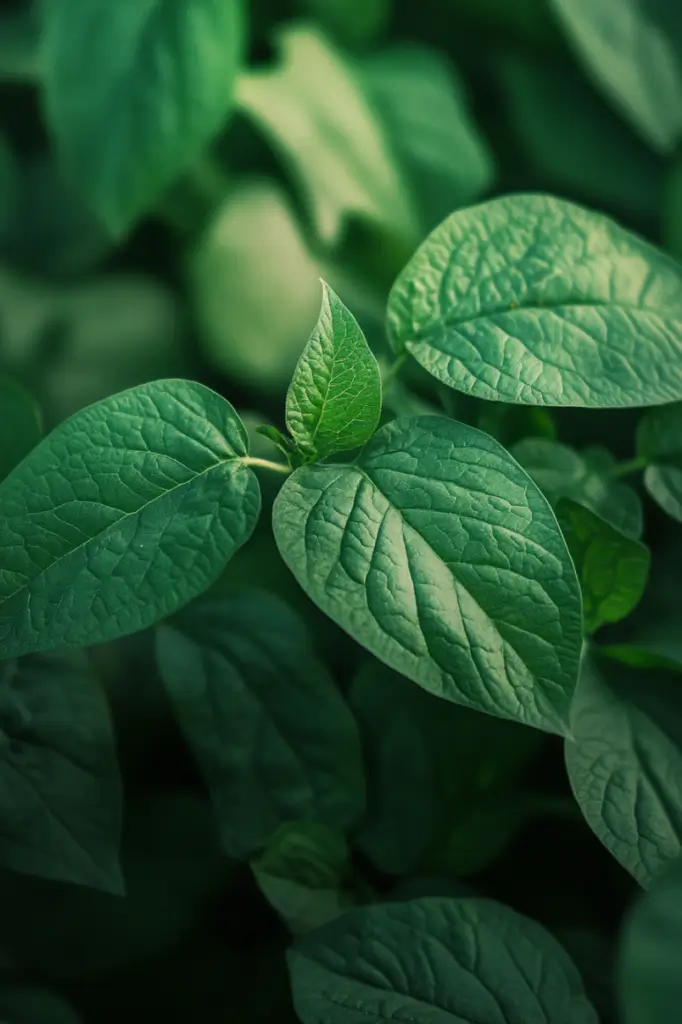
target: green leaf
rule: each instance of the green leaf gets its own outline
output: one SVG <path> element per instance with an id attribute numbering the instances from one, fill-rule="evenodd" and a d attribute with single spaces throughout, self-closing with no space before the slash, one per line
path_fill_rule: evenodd
<path id="1" fill-rule="evenodd" d="M 114 234 L 124 234 L 139 216 L 147 211 L 176 177 L 189 169 L 211 137 L 218 132 L 230 110 L 235 79 L 242 53 L 244 32 L 241 0 L 195 0 L 190 4 L 166 0 L 122 0 L 104 7 L 96 0 L 80 0 L 67 4 L 59 0 L 44 4 L 42 56 L 48 122 L 71 175 Z"/>
<path id="2" fill-rule="evenodd" d="M 585 628 L 591 634 L 604 624 L 617 622 L 630 614 L 639 602 L 645 590 L 650 564 L 650 551 L 641 543 L 620 533 L 598 516 L 583 506 L 569 499 L 562 499 L 557 506 L 557 517 L 578 573 L 582 591 Z"/>
<path id="3" fill-rule="evenodd" d="M 650 466 L 645 471 L 644 480 L 645 486 L 652 499 L 670 516 L 678 521 L 682 522 L 682 468 L 666 466 Z"/>
<path id="4" fill-rule="evenodd" d="M 19 192 L 19 172 L 15 162 L 13 153 L 4 135 L 0 135 L 0 244 L 4 247 L 16 214 Z"/>
<path id="5" fill-rule="evenodd" d="M 0 863 L 4 868 L 123 894 L 123 883 L 118 858 L 121 822 L 121 789 L 113 731 L 106 700 L 82 655 L 76 653 L 67 655 L 39 655 L 4 663 L 0 670 Z"/>
<path id="6" fill-rule="evenodd" d="M 310 334 L 319 311 L 319 269 L 307 244 L 293 206 L 283 189 L 271 182 L 254 180 L 238 184 L 217 211 L 190 254 L 187 263 L 187 279 L 190 299 L 199 332 L 199 339 L 208 360 L 220 372 L 251 388 L 279 395 L 286 389 L 299 357 L 303 340 Z"/>
<path id="7" fill-rule="evenodd" d="M 674 403 L 650 411 L 641 419 L 637 432 L 637 454 L 643 461 L 653 463 L 645 469 L 644 484 L 649 494 L 658 505 L 673 518 L 682 521 L 682 403 Z"/>
<path id="8" fill-rule="evenodd" d="M 401 238 L 414 240 L 419 234 L 411 199 L 385 140 L 373 109 L 363 92 L 360 77 L 317 29 L 290 25 L 278 34 L 282 64 L 271 70 L 255 70 L 242 75 L 238 88 L 238 101 L 242 109 L 265 133 L 290 164 L 304 191 L 320 238 L 329 246 L 339 241 L 346 217 L 352 215 L 376 224 Z"/>
<path id="9" fill-rule="evenodd" d="M 0 377 L 0 482 L 6 477 L 39 442 L 42 431 L 42 420 L 39 408 L 29 394 L 8 378 Z"/>
<path id="10" fill-rule="evenodd" d="M 348 44 L 365 44 L 373 39 L 384 30 L 389 19 L 392 0 L 299 0 L 311 15 L 328 30 Z"/>
<path id="11" fill-rule="evenodd" d="M 316 822 L 293 822 L 284 825 L 277 831 L 261 857 L 251 863 L 252 871 L 260 889 L 294 935 L 300 935 L 318 928 L 344 913 L 352 904 L 351 895 L 342 888 L 350 869 L 350 850 L 347 842 L 341 834 Z"/>
<path id="12" fill-rule="evenodd" d="M 619 989 L 622 1020 L 625 1024 L 669 1024 L 677 1018 L 682 1001 L 682 975 L 679 968 L 679 952 L 682 945 L 682 858 L 678 858 L 674 863 L 655 883 L 651 890 L 634 905 L 626 919 L 621 936 L 618 960 Z"/>
<path id="13" fill-rule="evenodd" d="M 670 152 L 682 137 L 682 12 L 677 4 L 662 0 L 553 0 L 553 7 L 587 72 L 608 98 L 652 147 L 663 153 Z"/>
<path id="14" fill-rule="evenodd" d="M 214 582 L 233 553 L 249 538 L 259 514 L 260 498 L 257 480 L 246 464 L 246 434 L 234 410 L 224 399 L 200 384 L 172 379 L 142 386 L 117 394 L 78 413 L 46 437 L 0 486 L 0 657 L 15 657 L 29 652 L 99 643 L 146 628 L 180 607 Z"/>
<path id="15" fill-rule="evenodd" d="M 351 465 L 303 466 L 286 481 L 274 504 L 273 526 L 280 553 L 300 584 L 321 609 L 379 659 L 433 693 L 469 707 L 562 734 L 577 674 L 582 630 L 579 585 L 565 543 L 549 506 L 527 475 L 498 443 L 474 428 L 440 417 L 399 419 L 382 427 Z"/>
<path id="16" fill-rule="evenodd" d="M 682 260 L 682 153 L 678 153 L 668 162 L 666 179 L 662 189 L 663 195 L 663 206 L 661 220 L 661 227 L 665 246 L 678 260 Z"/>
<path id="17" fill-rule="evenodd" d="M 643 515 L 639 496 L 630 486 L 612 478 L 611 474 L 617 462 L 605 449 L 594 448 L 586 449 L 581 453 L 565 445 L 541 438 L 523 439 L 511 449 L 513 456 L 525 468 L 553 505 L 564 499 L 569 499 L 585 507 L 625 536 L 637 539 L 641 536 L 643 528 Z"/>
<path id="18" fill-rule="evenodd" d="M 566 741 L 566 763 L 573 792 L 590 827 L 618 861 L 645 887 L 667 862 L 678 856 L 682 849 L 682 663 L 676 671 L 654 664 L 644 673 L 618 658 L 617 647 L 610 657 L 585 656 L 571 716 L 572 739 Z"/>
<path id="19" fill-rule="evenodd" d="M 81 1024 L 82 1019 L 75 1010 L 60 998 L 47 990 L 10 985 L 11 987 L 0 988 L 0 1018 L 8 1024 Z"/>
<path id="20" fill-rule="evenodd" d="M 543 195 L 516 195 L 498 198 L 452 215 L 426 239 L 395 282 L 389 299 L 388 324 L 394 348 L 409 351 L 428 372 L 454 389 L 486 399 L 533 405 L 612 407 L 656 405 L 682 398 L 682 265 L 604 216 L 570 202 Z"/>
<path id="21" fill-rule="evenodd" d="M 379 366 L 356 320 L 334 292 L 323 282 L 322 305 L 317 324 L 299 360 L 287 395 L 286 410 L 287 426 L 300 451 L 311 461 L 360 447 L 374 434 L 380 419 L 382 390 Z"/>
<path id="22" fill-rule="evenodd" d="M 157 632 L 157 660 L 183 732 L 198 761 L 213 800 L 224 850 L 234 858 L 249 859 L 262 850 L 285 821 L 317 821 L 343 831 L 354 828 L 364 812 L 365 790 L 359 735 L 349 710 L 322 663 L 315 656 L 309 636 L 298 617 L 278 599 L 267 592 L 244 588 L 196 603 Z"/>
<path id="23" fill-rule="evenodd" d="M 493 794 L 506 793 L 537 749 L 541 734 L 506 721 L 443 702 L 375 661 L 370 661 L 363 667 L 350 688 L 349 701 L 361 728 L 368 760 L 369 792 L 367 819 L 356 843 L 380 871 L 389 874 L 407 874 L 416 870 L 432 847 L 464 827 L 479 806 L 487 804 Z"/>
<path id="24" fill-rule="evenodd" d="M 3 12 L 0 16 L 0 81 L 23 84 L 28 83 L 32 84 L 40 80 L 42 69 L 40 63 L 40 28 L 39 5 L 31 3 Z"/>
<path id="25" fill-rule="evenodd" d="M 495 174 L 493 156 L 470 114 L 468 99 L 462 82 L 450 62 L 438 51 L 414 44 L 397 46 L 374 55 L 365 62 L 363 77 L 369 95 L 378 109 L 388 138 L 403 166 L 419 202 L 425 226 L 428 230 L 454 209 L 475 200 L 492 187 Z"/>
<path id="26" fill-rule="evenodd" d="M 404 1019 L 419 1024 L 450 1024 L 470 1022 L 477 1024 L 546 1024 L 597 1024 L 597 1017 L 585 995 L 577 969 L 558 942 L 538 924 L 501 905 L 485 899 L 426 898 L 400 903 L 379 904 L 355 910 L 316 932 L 297 941 L 288 956 L 295 1008 L 303 1024 L 355 1024 Z"/>
<path id="27" fill-rule="evenodd" d="M 665 170 L 664 162 L 648 149 L 590 85 L 573 63 L 563 62 L 554 53 L 543 60 L 533 60 L 527 52 L 510 50 L 502 53 L 494 65 L 501 87 L 500 92 L 512 131 L 533 171 L 560 193 L 576 194 L 597 205 L 616 206 L 626 214 L 658 217 Z"/>

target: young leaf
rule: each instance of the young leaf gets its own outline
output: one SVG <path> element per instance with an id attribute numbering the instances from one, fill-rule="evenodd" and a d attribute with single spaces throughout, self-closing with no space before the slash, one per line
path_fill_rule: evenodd
<path id="1" fill-rule="evenodd" d="M 396 420 L 382 427 L 351 465 L 303 466 L 286 481 L 273 506 L 273 526 L 280 553 L 300 584 L 320 608 L 379 659 L 433 693 L 469 707 L 562 734 L 577 674 L 581 646 L 582 618 L 579 585 L 565 543 L 549 506 L 527 475 L 498 443 L 474 428 L 438 416 Z"/>
<path id="2" fill-rule="evenodd" d="M 347 842 L 341 834 L 316 822 L 296 822 L 284 825 L 279 829 L 262 855 L 250 864 L 259 887 L 268 901 L 282 918 L 294 935 L 300 935 L 318 928 L 339 916 L 352 906 L 351 895 L 342 887 L 350 868 L 350 850 Z"/>
<path id="3" fill-rule="evenodd" d="M 381 379 L 379 367 L 356 320 L 334 292 L 323 282 L 322 305 L 317 324 L 300 358 L 287 395 L 286 410 L 287 427 L 301 452 L 311 461 L 360 447 L 372 436 L 378 425 L 381 412 Z"/>
<path id="4" fill-rule="evenodd" d="M 605 623 L 614 623 L 629 615 L 640 601 L 646 585 L 650 563 L 650 552 L 644 545 L 629 537 L 624 536 L 587 508 L 569 499 L 562 499 L 557 506 L 557 517 L 578 573 L 581 584 L 585 625 L 588 632 L 592 633 Z"/>
<path id="5" fill-rule="evenodd" d="M 430 848 L 460 826 L 464 826 L 479 805 L 487 804 L 491 796 L 506 793 L 535 752 L 542 737 L 538 732 L 449 703 L 445 703 L 372 659 L 361 670 L 349 690 L 349 701 L 361 728 L 368 760 L 369 795 L 367 819 L 356 843 L 380 871 L 389 874 L 406 874 L 415 871 Z"/>
<path id="6" fill-rule="evenodd" d="M 514 457 L 524 467 L 553 505 L 564 499 L 570 499 L 590 510 L 624 536 L 639 539 L 643 529 L 643 517 L 641 503 L 637 492 L 628 485 L 611 477 L 617 461 L 604 449 L 595 448 L 587 449 L 580 453 L 565 445 L 541 438 L 528 438 L 517 443 L 511 450 Z"/>
<path id="7" fill-rule="evenodd" d="M 619 659 L 617 647 L 610 657 L 584 659 L 571 717 L 572 739 L 566 741 L 566 763 L 573 792 L 590 827 L 618 861 L 645 887 L 664 865 L 681 853 L 682 819 L 682 663 L 676 672 L 655 663 L 644 673 Z"/>
<path id="8" fill-rule="evenodd" d="M 608 98 L 632 124 L 652 147 L 664 153 L 670 152 L 682 137 L 682 13 L 678 5 L 667 0 L 552 0 L 552 4 L 587 71 Z"/>
<path id="9" fill-rule="evenodd" d="M 682 858 L 678 858 L 654 884 L 651 890 L 638 901 L 628 915 L 622 932 L 618 958 L 619 992 L 623 1024 L 669 1024 L 677 1018 L 682 1001 L 682 974 L 679 967 L 679 951 L 682 946 Z"/>
<path id="10" fill-rule="evenodd" d="M 262 851 L 285 821 L 316 821 L 347 832 L 357 824 L 364 811 L 365 789 L 359 736 L 350 712 L 327 671 L 314 654 L 309 636 L 297 616 L 277 598 L 262 590 L 236 589 L 219 597 L 196 603 L 157 632 L 158 665 L 182 729 L 196 757 L 212 798 L 224 849 L 230 856 L 247 860 Z"/>
<path id="11" fill-rule="evenodd" d="M 101 889 L 118 894 L 124 892 L 118 857 L 121 822 L 121 790 L 112 725 L 105 699 L 82 654 L 30 656 L 22 660 L 5 662 L 0 670 L 0 864 L 5 868 Z"/>
<path id="12" fill-rule="evenodd" d="M 55 0 L 43 6 L 43 66 L 48 120 L 69 171 L 113 234 L 123 234 L 156 200 L 178 175 L 187 170 L 224 121 L 231 107 L 233 86 L 242 51 L 244 31 L 241 0 L 194 0 L 190 4 L 164 0 L 121 0 L 104 6 L 96 0 L 77 0 L 68 4 Z"/>
<path id="13" fill-rule="evenodd" d="M 0 483 L 10 472 L 39 442 L 42 431 L 42 419 L 39 408 L 33 399 L 18 385 L 8 378 L 0 376 Z"/>
<path id="14" fill-rule="evenodd" d="M 644 483 L 647 490 L 655 502 L 673 518 L 682 521 L 682 403 L 675 403 L 649 411 L 639 424 L 637 435 L 637 454 L 643 460 L 651 463 L 645 470 Z"/>
<path id="15" fill-rule="evenodd" d="M 423 898 L 407 902 L 379 904 L 356 910 L 296 942 L 288 956 L 295 1008 L 303 1024 L 355 1024 L 359 1021 L 408 1020 L 416 1024 L 446 1024 L 459 1021 L 480 1024 L 598 1024 L 597 1017 L 586 996 L 576 967 L 558 942 L 542 926 L 493 901 L 475 898 Z"/>
<path id="16" fill-rule="evenodd" d="M 271 70 L 243 73 L 238 86 L 238 101 L 243 111 L 259 125 L 291 164 L 306 193 L 319 236 L 327 244 L 332 245 L 338 241 L 347 216 L 354 215 L 379 225 L 399 237 L 413 241 L 419 233 L 411 199 L 383 135 L 373 109 L 364 94 L 359 78 L 321 33 L 312 28 L 295 26 L 281 32 L 279 42 L 282 56 L 281 65 Z"/>
<path id="17" fill-rule="evenodd" d="M 201 384 L 171 379 L 145 385 L 117 394 L 74 415 L 44 439 L 0 486 L 0 657 L 14 657 L 30 652 L 99 643 L 146 628 L 188 602 L 216 579 L 231 556 L 249 538 L 259 514 L 260 495 L 256 476 L 244 464 L 247 436 L 231 405 Z"/>
<path id="18" fill-rule="evenodd" d="M 397 279 L 389 298 L 388 325 L 395 349 L 409 351 L 426 370 L 448 386 L 480 398 L 530 405 L 613 407 L 656 405 L 682 398 L 682 265 L 606 217 L 569 202 L 544 195 L 511 195 L 455 213 L 428 237 Z"/>

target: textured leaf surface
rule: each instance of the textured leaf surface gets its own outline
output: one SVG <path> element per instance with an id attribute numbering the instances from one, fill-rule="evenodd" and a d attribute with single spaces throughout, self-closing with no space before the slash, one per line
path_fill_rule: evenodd
<path id="1" fill-rule="evenodd" d="M 533 405 L 613 407 L 655 405 L 682 397 L 682 267 L 671 258 L 602 215 L 572 203 L 543 195 L 516 195 L 495 199 L 452 215 L 426 239 L 396 281 L 389 300 L 388 325 L 395 348 L 408 350 L 428 372 L 450 387 L 486 399 Z"/>
<path id="2" fill-rule="evenodd" d="M 30 395 L 8 378 L 0 377 L 0 482 L 4 479 L 9 473 L 39 442 L 42 431 L 42 427 L 40 410 Z"/>
<path id="3" fill-rule="evenodd" d="M 324 282 L 322 304 L 317 324 L 300 358 L 287 395 L 286 412 L 287 427 L 302 453 L 312 460 L 359 447 L 369 439 L 377 428 L 381 412 L 381 380 L 379 366 L 356 320 L 334 292 Z"/>
<path id="4" fill-rule="evenodd" d="M 81 654 L 62 655 L 39 655 L 5 663 L 0 669 L 0 864 L 13 870 L 121 893 L 123 885 L 118 859 L 121 819 L 121 790 L 113 731 L 106 700 Z"/>
<path id="5" fill-rule="evenodd" d="M 668 1024 L 676 1018 L 682 1005 L 682 974 L 680 970 L 679 951 L 682 945 L 682 859 L 678 859 L 655 883 L 651 890 L 637 902 L 625 922 L 619 952 L 619 988 L 622 1019 L 625 1024 Z"/>
<path id="6" fill-rule="evenodd" d="M 662 152 L 669 152 L 682 136 L 682 12 L 678 4 L 663 0 L 552 0 L 553 6 L 587 71 L 609 99 L 651 145 Z"/>
<path id="7" fill-rule="evenodd" d="M 636 539 L 641 536 L 643 528 L 643 514 L 638 493 L 631 487 L 611 477 L 617 462 L 607 450 L 595 447 L 579 452 L 568 446 L 541 438 L 529 438 L 521 441 L 512 448 L 512 453 L 554 505 L 563 499 L 569 499 L 589 509 L 624 535 Z"/>
<path id="8" fill-rule="evenodd" d="M 367 819 L 356 842 L 379 870 L 389 874 L 413 873 L 433 845 L 444 840 L 466 822 L 476 807 L 484 807 L 495 796 L 508 791 L 543 739 L 537 731 L 442 701 L 373 660 L 361 669 L 349 690 L 349 700 L 360 727 L 367 755 L 369 790 Z"/>
<path id="9" fill-rule="evenodd" d="M 158 631 L 157 655 L 161 673 L 185 736 L 195 754 L 213 800 L 224 849 L 230 855 L 244 860 L 260 852 L 286 821 L 313 820 L 345 831 L 355 826 L 364 812 L 365 789 L 359 735 L 347 706 L 322 663 L 316 658 L 309 638 L 299 618 L 278 599 L 264 591 L 237 589 L 222 596 L 198 602 Z"/>
<path id="10" fill-rule="evenodd" d="M 305 191 L 321 239 L 330 245 L 338 241 L 347 215 L 359 216 L 411 240 L 418 234 L 416 218 L 408 192 L 385 140 L 378 120 L 362 89 L 360 78 L 318 30 L 296 26 L 287 28 L 280 36 L 281 65 L 271 70 L 255 70 L 241 76 L 237 97 L 241 107 L 265 132 L 290 162 Z"/>
<path id="11" fill-rule="evenodd" d="M 11 657 L 33 651 L 98 643 L 148 627 L 176 610 L 211 584 L 237 548 L 249 537 L 259 513 L 260 495 L 256 477 L 241 461 L 246 455 L 246 434 L 231 405 L 204 386 L 184 381 L 161 381 L 121 392 L 76 414 L 45 438 L 0 486 L 0 657 Z"/>
<path id="12" fill-rule="evenodd" d="M 493 901 L 478 899 L 425 898 L 404 903 L 373 905 L 355 911 L 297 942 L 288 955 L 295 1007 L 303 1024 L 377 1024 L 389 1020 L 408 1020 L 417 1024 L 592 1024 L 597 1024 L 597 1016 L 585 996 L 579 974 L 566 952 L 540 925 Z"/>
<path id="13" fill-rule="evenodd" d="M 578 581 L 562 536 L 548 504 L 527 475 L 498 443 L 476 429 L 439 417 L 394 420 L 379 431 L 352 465 L 302 467 L 286 481 L 275 502 L 273 516 L 275 537 L 282 556 L 309 596 L 334 620 L 378 658 L 433 693 L 470 707 L 561 734 L 576 677 L 581 641 L 581 607 Z"/>
<path id="14" fill-rule="evenodd" d="M 572 712 L 572 739 L 566 742 L 566 762 L 573 791 L 589 825 L 617 860 L 644 886 L 682 850 L 682 665 L 675 671 L 653 664 L 644 672 L 614 658 L 620 656 L 616 647 L 611 658 L 585 658 Z"/>
<path id="15" fill-rule="evenodd" d="M 557 507 L 557 517 L 578 573 L 583 596 L 583 607 L 586 630 L 591 633 L 606 623 L 614 623 L 629 615 L 640 601 L 646 585 L 650 563 L 650 552 L 644 545 L 629 537 L 624 536 L 588 509 L 569 499 L 563 499 Z"/>
<path id="16" fill-rule="evenodd" d="M 45 5 L 43 51 L 47 111 L 50 124 L 69 170 L 112 231 L 122 234 L 138 216 L 147 210 L 175 177 L 187 170 L 211 136 L 219 130 L 230 109 L 234 83 L 243 45 L 242 3 L 238 0 L 194 0 L 191 4 L 168 0 L 122 0 L 104 5 L 98 0 L 78 0 L 69 4 L 49 2 Z"/>

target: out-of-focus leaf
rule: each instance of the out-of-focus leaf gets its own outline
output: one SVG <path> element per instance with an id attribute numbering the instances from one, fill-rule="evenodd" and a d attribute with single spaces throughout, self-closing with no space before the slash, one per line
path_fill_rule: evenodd
<path id="1" fill-rule="evenodd" d="M 392 0 L 299 0 L 299 5 L 317 20 L 321 25 L 345 44 L 350 45 L 367 43 L 375 38 L 385 29 L 390 15 Z"/>
<path id="2" fill-rule="evenodd" d="M 39 407 L 28 393 L 9 378 L 0 376 L 0 482 L 8 474 L 39 441 L 42 433 L 42 418 Z"/>
<path id="3" fill-rule="evenodd" d="M 44 989 L 9 985 L 0 989 L 0 1020 L 5 1024 L 80 1024 L 82 1019 L 71 1006 L 59 997 Z"/>
<path id="4" fill-rule="evenodd" d="M 32 82 L 39 79 L 41 71 L 39 51 L 39 35 L 40 29 L 37 4 L 30 2 L 21 7 L 3 14 L 0 18 L 0 81 L 17 82 Z"/>

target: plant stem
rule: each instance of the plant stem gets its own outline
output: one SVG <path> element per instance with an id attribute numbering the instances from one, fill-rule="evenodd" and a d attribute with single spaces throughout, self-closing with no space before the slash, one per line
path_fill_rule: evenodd
<path id="1" fill-rule="evenodd" d="M 383 388 L 385 388 L 398 374 L 409 356 L 408 351 L 402 351 L 388 367 L 385 371 L 383 369 L 381 375 Z"/>
<path id="2" fill-rule="evenodd" d="M 623 461 L 614 467 L 610 474 L 611 478 L 617 478 L 625 476 L 644 470 L 648 465 L 648 460 L 643 457 L 638 457 L 630 460 Z"/>
<path id="3" fill-rule="evenodd" d="M 284 464 L 260 458 L 248 456 L 242 460 L 243 464 L 252 467 L 257 467 L 285 474 L 289 474 L 293 471 L 290 467 Z"/>

